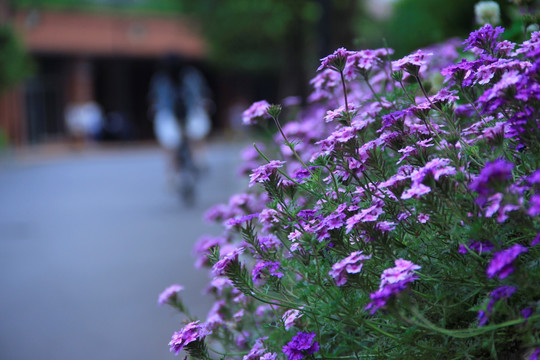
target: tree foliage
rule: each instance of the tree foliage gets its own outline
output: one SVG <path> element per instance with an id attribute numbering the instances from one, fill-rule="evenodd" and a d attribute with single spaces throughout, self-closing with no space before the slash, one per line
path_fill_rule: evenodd
<path id="1" fill-rule="evenodd" d="M 32 69 L 32 63 L 21 42 L 20 42 L 12 28 L 7 25 L 0 25 L 0 93 L 15 85 L 31 73 Z"/>

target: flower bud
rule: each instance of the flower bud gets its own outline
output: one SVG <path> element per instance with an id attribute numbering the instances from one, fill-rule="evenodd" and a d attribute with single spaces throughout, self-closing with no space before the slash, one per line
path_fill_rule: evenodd
<path id="1" fill-rule="evenodd" d="M 277 105 L 273 104 L 269 106 L 268 105 L 267 112 L 272 118 L 276 119 L 278 118 L 282 108 L 281 105 Z"/>
<path id="2" fill-rule="evenodd" d="M 403 78 L 403 71 L 399 70 L 401 71 L 393 71 L 391 75 L 392 79 L 396 81 L 401 81 Z"/>

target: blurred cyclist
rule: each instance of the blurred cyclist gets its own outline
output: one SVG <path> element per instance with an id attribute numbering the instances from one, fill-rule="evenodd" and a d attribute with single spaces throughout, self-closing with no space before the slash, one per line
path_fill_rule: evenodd
<path id="1" fill-rule="evenodd" d="M 165 151 L 168 161 L 169 182 L 179 190 L 183 200 L 189 204 L 193 204 L 196 178 L 199 169 L 195 166 L 192 155 L 191 140 L 201 140 L 208 135 L 211 127 L 210 119 L 207 112 L 208 90 L 202 76 L 195 68 L 189 67 L 184 69 L 180 72 L 180 59 L 173 55 L 169 55 L 160 62 L 160 68 L 152 79 L 150 93 L 154 118 L 154 131 L 159 142 Z"/>

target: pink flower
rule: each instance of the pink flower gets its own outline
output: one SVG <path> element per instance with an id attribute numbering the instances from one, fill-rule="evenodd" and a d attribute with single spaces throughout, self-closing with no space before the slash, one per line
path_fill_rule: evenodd
<path id="1" fill-rule="evenodd" d="M 427 223 L 429 221 L 430 217 L 430 216 L 426 214 L 420 213 L 418 216 L 418 221 L 423 224 Z"/>
<path id="2" fill-rule="evenodd" d="M 363 251 L 357 251 L 352 253 L 347 257 L 333 265 L 332 269 L 329 273 L 336 281 L 336 285 L 340 286 L 344 285 L 347 281 L 346 273 L 352 274 L 359 273 L 363 266 L 363 262 L 371 258 L 371 255 L 362 255 Z"/>
<path id="3" fill-rule="evenodd" d="M 243 124 L 248 125 L 252 125 L 257 123 L 261 119 L 269 119 L 270 115 L 268 114 L 267 109 L 270 105 L 267 101 L 263 100 L 262 101 L 254 102 L 248 109 L 243 112 L 242 117 Z"/>
<path id="4" fill-rule="evenodd" d="M 409 199 L 413 197 L 418 198 L 430 192 L 431 188 L 427 186 L 420 183 L 420 184 L 413 183 L 411 188 L 403 192 L 401 199 Z"/>
<path id="5" fill-rule="evenodd" d="M 402 259 L 396 259 L 395 262 L 395 267 L 384 270 L 381 276 L 381 281 L 380 288 L 382 288 L 388 284 L 392 284 L 410 279 L 414 277 L 415 279 L 414 271 L 420 269 L 421 267 L 414 264 L 410 261 Z"/>
<path id="6" fill-rule="evenodd" d="M 244 249 L 243 247 L 238 247 L 240 248 L 236 248 L 224 256 L 213 266 L 212 271 L 213 276 L 217 276 L 224 275 L 227 268 L 232 262 L 237 260 L 239 255 L 243 253 Z"/>
<path id="7" fill-rule="evenodd" d="M 172 352 L 174 351 L 176 356 L 184 348 L 190 344 L 190 343 L 201 340 L 211 333 L 205 326 L 199 325 L 199 321 L 195 321 L 186 325 L 186 326 L 179 331 L 174 333 L 168 346 L 171 346 L 170 351 Z"/>
<path id="8" fill-rule="evenodd" d="M 275 173 L 277 169 L 283 167 L 285 161 L 273 160 L 266 164 L 261 166 L 253 170 L 253 172 L 250 176 L 249 188 L 257 183 L 262 183 L 269 180 L 271 175 Z"/>
<path id="9" fill-rule="evenodd" d="M 288 330 L 294 325 L 295 321 L 301 317 L 302 315 L 299 310 L 295 309 L 292 309 L 287 311 L 283 314 L 282 319 L 284 323 L 285 329 Z"/>
<path id="10" fill-rule="evenodd" d="M 427 62 L 426 57 L 434 55 L 433 53 L 422 51 L 424 50 L 417 50 L 415 53 L 408 55 L 401 59 L 392 62 L 392 68 L 395 72 L 400 70 L 405 71 L 413 75 L 417 75 L 421 68 L 425 66 Z"/>
<path id="11" fill-rule="evenodd" d="M 331 54 L 326 57 L 321 59 L 321 64 L 317 70 L 320 71 L 326 68 L 334 70 L 342 71 L 345 66 L 348 56 L 354 52 L 349 51 L 342 47 L 336 50 Z"/>
<path id="12" fill-rule="evenodd" d="M 399 259 L 395 261 L 396 267 L 384 270 L 381 276 L 381 282 L 379 290 L 377 292 L 370 294 L 371 301 L 365 308 L 365 310 L 369 310 L 372 315 L 379 309 L 386 306 L 387 302 L 406 289 L 407 284 L 414 281 L 418 278 L 413 271 L 420 269 L 421 267 L 407 260 Z"/>
<path id="13" fill-rule="evenodd" d="M 177 284 L 173 284 L 164 290 L 159 296 L 158 301 L 158 305 L 164 305 L 170 302 L 172 302 L 176 301 L 177 297 L 177 295 L 180 291 L 185 290 L 183 286 Z"/>
<path id="14" fill-rule="evenodd" d="M 264 347 L 264 340 L 268 340 L 268 337 L 261 337 L 256 340 L 252 348 L 248 354 L 243 357 L 243 360 L 260 360 L 260 358 L 265 352 L 266 351 Z"/>

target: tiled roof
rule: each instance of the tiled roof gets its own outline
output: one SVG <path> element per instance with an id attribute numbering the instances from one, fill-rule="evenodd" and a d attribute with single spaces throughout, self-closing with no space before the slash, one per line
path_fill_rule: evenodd
<path id="1" fill-rule="evenodd" d="M 93 13 L 46 11 L 27 11 L 16 14 L 16 23 L 25 44 L 32 52 L 45 53 L 56 53 L 73 55 L 120 56 L 159 57 L 166 53 L 174 52 L 187 58 L 203 58 L 205 53 L 205 43 L 196 26 L 187 19 L 176 16 L 133 16 Z"/>

